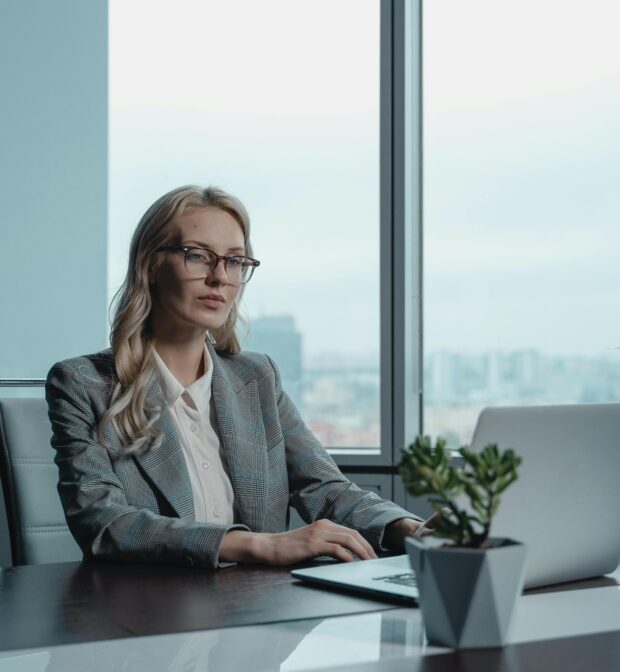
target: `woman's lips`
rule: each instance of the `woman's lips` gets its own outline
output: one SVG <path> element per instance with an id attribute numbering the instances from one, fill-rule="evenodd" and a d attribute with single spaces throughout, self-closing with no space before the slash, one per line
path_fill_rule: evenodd
<path id="1" fill-rule="evenodd" d="M 225 303 L 224 299 L 219 297 L 213 296 L 206 296 L 202 297 L 198 297 L 198 300 L 204 305 L 208 307 L 213 309 L 217 309 L 223 307 Z"/>

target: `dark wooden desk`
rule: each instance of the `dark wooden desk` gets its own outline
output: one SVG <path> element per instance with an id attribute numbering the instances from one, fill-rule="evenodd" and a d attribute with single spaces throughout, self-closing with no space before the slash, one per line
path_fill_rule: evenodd
<path id="1" fill-rule="evenodd" d="M 395 646 L 411 652 L 397 660 L 388 658 L 338 669 L 359 672 L 457 672 L 463 670 L 525 672 L 570 672 L 620 670 L 620 630 L 536 641 L 527 641 L 497 650 L 465 651 L 438 651 L 425 655 L 417 642 L 409 643 L 403 633 L 409 623 L 420 618 L 416 610 L 405 610 L 394 604 L 307 587 L 292 580 L 288 568 L 237 566 L 214 572 L 180 567 L 110 564 L 62 563 L 0 570 L 0 653 L 24 648 L 41 649 L 55 645 L 125 639 L 138 636 L 200 631 L 249 625 L 265 625 L 263 647 L 271 648 L 274 642 L 286 652 L 277 660 L 283 660 L 316 624 L 312 621 L 290 624 L 284 634 L 269 629 L 276 623 L 381 612 L 381 647 Z M 239 635 L 232 629 L 228 638 L 225 629 L 220 637 L 221 659 L 227 661 L 245 656 L 243 672 L 257 654 L 249 649 L 244 652 L 237 646 Z M 607 577 L 562 587 L 564 591 L 620 589 L 614 578 Z M 76 654 L 84 657 L 84 667 L 66 667 L 62 648 L 52 655 L 52 670 L 86 669 L 92 654 L 87 647 Z M 98 661 L 97 669 L 116 672 L 125 663 L 119 657 Z M 138 669 L 168 669 L 159 658 Z M 136 640 L 141 656 L 157 655 Z M 584 612 L 584 624 L 592 616 Z M 559 588 L 545 589 L 552 593 Z"/>
<path id="2" fill-rule="evenodd" d="M 44 565 L 24 566 L 0 570 L 0 651 L 137 636 L 182 632 L 379 611 L 397 606 L 375 600 L 309 588 L 293 580 L 289 568 L 238 565 L 215 571 L 170 566 L 84 563 L 76 562 Z"/>

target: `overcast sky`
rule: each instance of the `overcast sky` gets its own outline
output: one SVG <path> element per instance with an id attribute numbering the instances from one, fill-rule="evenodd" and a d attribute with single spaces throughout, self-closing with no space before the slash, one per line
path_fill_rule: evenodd
<path id="1" fill-rule="evenodd" d="M 620 322 L 618 305 L 620 230 L 620 197 L 617 186 L 620 175 L 620 48 L 616 28 L 620 21 L 620 6 L 617 2 L 596 0 L 586 6 L 578 1 L 552 0 L 505 2 L 470 0 L 466 3 L 441 1 L 425 3 L 425 121 L 426 343 L 428 349 L 474 350 L 534 347 L 553 353 L 609 354 L 611 346 L 620 345 Z"/>

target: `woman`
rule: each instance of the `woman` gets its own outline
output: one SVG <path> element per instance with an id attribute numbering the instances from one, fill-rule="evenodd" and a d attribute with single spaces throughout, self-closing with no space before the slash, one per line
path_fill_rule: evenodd
<path id="1" fill-rule="evenodd" d="M 46 390 L 59 475 L 58 488 L 69 526 L 86 557 L 117 561 L 167 562 L 212 567 L 238 561 L 289 564 L 325 554 L 345 561 L 376 557 L 375 549 L 402 546 L 403 538 L 421 524 L 405 510 L 349 483 L 304 423 L 281 386 L 277 368 L 268 356 L 240 351 L 235 331 L 241 291 L 260 262 L 253 259 L 249 238 L 249 218 L 241 202 L 219 189 L 189 186 L 174 190 L 157 200 L 144 215 L 132 239 L 127 277 L 120 291 L 111 334 L 111 350 L 58 363 L 49 372 Z M 309 525 L 287 532 L 289 502 Z"/>

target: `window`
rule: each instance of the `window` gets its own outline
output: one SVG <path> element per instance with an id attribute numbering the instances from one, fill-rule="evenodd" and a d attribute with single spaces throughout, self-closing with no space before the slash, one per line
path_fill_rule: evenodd
<path id="1" fill-rule="evenodd" d="M 147 205 L 167 190 L 185 183 L 216 184 L 242 198 L 252 217 L 254 251 L 262 263 L 245 292 L 244 307 L 250 323 L 243 347 L 272 354 L 280 368 L 285 386 L 309 425 L 326 446 L 345 452 L 377 453 L 381 445 L 380 268 L 380 0 L 316 0 L 312 2 L 233 0 L 187 0 L 168 2 L 110 0 L 110 59 L 109 298 L 122 283 L 131 233 Z"/>
<path id="2" fill-rule="evenodd" d="M 588 5 L 557 0 L 508 2 L 443 0 L 424 4 L 424 104 L 425 432 L 447 436 L 455 447 L 469 441 L 479 411 L 484 405 L 620 401 L 620 321 L 617 305 L 620 200 L 616 186 L 620 172 L 620 141 L 617 131 L 620 48 L 615 29 L 620 19 L 620 9 L 616 2 L 599 0 Z"/>

